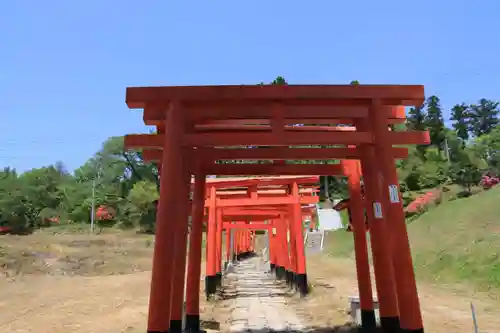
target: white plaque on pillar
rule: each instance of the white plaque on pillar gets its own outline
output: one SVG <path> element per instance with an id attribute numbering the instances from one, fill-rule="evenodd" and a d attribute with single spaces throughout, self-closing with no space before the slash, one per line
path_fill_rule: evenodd
<path id="1" fill-rule="evenodd" d="M 272 230 L 272 234 L 275 235 L 277 234 L 277 231 L 275 227 L 273 227 Z"/>
<path id="2" fill-rule="evenodd" d="M 381 219 L 383 218 L 382 207 L 380 203 L 378 202 L 374 202 L 373 205 L 373 209 L 375 218 L 377 219 Z"/>
<path id="3" fill-rule="evenodd" d="M 390 202 L 393 203 L 400 203 L 399 192 L 397 185 L 389 185 L 389 194 Z"/>

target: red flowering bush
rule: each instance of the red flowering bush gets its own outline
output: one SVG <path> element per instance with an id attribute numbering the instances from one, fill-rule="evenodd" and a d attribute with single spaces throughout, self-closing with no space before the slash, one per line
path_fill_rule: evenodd
<path id="1" fill-rule="evenodd" d="M 441 193 L 436 191 L 430 191 L 418 197 L 413 201 L 405 208 L 405 212 L 407 216 L 410 216 L 423 213 L 430 207 L 428 206 L 439 204 L 441 200 Z"/>
<path id="2" fill-rule="evenodd" d="M 492 188 L 500 183 L 500 178 L 492 176 L 484 175 L 481 179 L 479 185 L 483 187 L 483 189 L 487 190 Z"/>
<path id="3" fill-rule="evenodd" d="M 12 228 L 9 226 L 0 226 L 0 234 L 9 232 Z"/>
<path id="4" fill-rule="evenodd" d="M 96 211 L 96 216 L 97 220 L 102 221 L 109 221 L 114 219 L 115 212 L 114 211 L 112 208 L 104 206 L 99 206 L 97 210 Z"/>

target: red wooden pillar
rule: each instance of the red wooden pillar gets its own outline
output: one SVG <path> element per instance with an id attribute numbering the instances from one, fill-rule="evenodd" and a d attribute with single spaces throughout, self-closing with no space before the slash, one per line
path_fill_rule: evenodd
<path id="1" fill-rule="evenodd" d="M 239 229 L 237 229 L 237 257 L 239 261 L 241 259 L 242 249 L 242 231 Z"/>
<path id="2" fill-rule="evenodd" d="M 170 333 L 181 333 L 184 307 L 184 299 L 186 268 L 187 246 L 188 227 L 189 207 L 189 199 L 191 183 L 191 175 L 188 171 L 187 162 L 187 158 L 183 158 L 183 175 L 178 179 L 176 188 L 178 192 L 177 201 L 177 208 L 175 220 L 176 226 L 175 230 L 174 249 L 174 263 L 173 272 L 171 310 Z M 182 155 L 188 157 L 189 152 Z"/>
<path id="3" fill-rule="evenodd" d="M 280 214 L 279 220 L 277 220 L 276 227 L 277 234 L 278 261 L 278 266 L 276 269 L 276 276 L 278 280 L 282 280 L 286 278 L 286 273 L 289 268 L 290 262 L 289 264 L 288 250 L 286 226 L 286 218 L 284 214 Z"/>
<path id="4" fill-rule="evenodd" d="M 243 240 L 243 252 L 246 256 L 248 253 L 248 230 L 241 230 L 241 232 L 243 235 L 242 242 Z"/>
<path id="5" fill-rule="evenodd" d="M 208 208 L 208 220 L 207 224 L 208 232 L 207 230 L 206 251 L 207 254 L 206 261 L 205 294 L 206 292 L 207 299 L 216 292 L 217 287 L 216 278 L 216 251 L 217 233 L 216 192 L 216 188 L 212 186 L 210 190 Z"/>
<path id="6" fill-rule="evenodd" d="M 360 162 L 363 176 L 365 195 L 365 206 L 369 226 L 370 238 L 376 286 L 379 304 L 380 318 L 380 323 L 385 332 L 399 332 L 400 328 L 398 306 L 395 288 L 394 272 L 390 244 L 391 240 L 390 235 L 390 230 L 388 226 L 388 221 L 379 209 L 381 188 L 375 168 L 377 164 L 382 163 L 371 145 L 361 145 L 360 149 L 362 157 Z M 368 120 L 357 123 L 357 129 L 361 131 L 367 131 L 371 128 Z M 377 208 L 377 214 L 374 213 Z"/>
<path id="7" fill-rule="evenodd" d="M 188 268 L 186 287 L 186 331 L 193 332 L 200 332 L 200 301 L 199 297 L 201 270 L 202 252 L 203 224 L 204 213 L 206 177 L 203 173 L 198 172 L 195 176 L 194 192 L 192 210 L 192 221 L 189 241 Z"/>
<path id="8" fill-rule="evenodd" d="M 227 227 L 229 228 L 225 228 L 225 240 L 226 258 L 225 267 L 231 260 L 231 251 L 232 253 L 231 244 L 231 228 Z"/>
<path id="9" fill-rule="evenodd" d="M 222 209 L 220 208 L 218 209 L 217 210 L 217 217 L 216 222 L 217 220 L 216 239 L 216 260 L 215 264 L 216 272 L 216 287 L 220 287 L 222 283 L 222 232 L 223 220 Z"/>
<path id="10" fill-rule="evenodd" d="M 245 247 L 244 240 L 244 231 L 240 229 L 239 232 L 239 245 L 240 251 L 239 249 L 240 255 L 243 259 L 244 253 L 244 245 Z"/>
<path id="11" fill-rule="evenodd" d="M 250 249 L 249 244 L 250 246 L 249 238 L 249 234 L 250 234 L 249 230 L 245 229 L 244 232 L 245 252 L 248 255 Z"/>
<path id="12" fill-rule="evenodd" d="M 401 330 L 405 332 L 424 332 L 421 313 L 410 248 L 401 198 L 394 159 L 392 152 L 392 144 L 389 137 L 389 132 L 383 106 L 380 100 L 374 100 L 370 109 L 370 115 L 374 140 L 374 144 L 378 160 L 377 168 L 380 174 L 382 211 L 386 213 L 391 222 L 392 246 L 393 260 L 400 319 Z"/>
<path id="13" fill-rule="evenodd" d="M 306 261 L 304 249 L 304 240 L 302 222 L 302 212 L 300 203 L 299 199 L 300 199 L 299 189 L 297 184 L 295 181 L 292 185 L 292 195 L 296 201 L 293 207 L 293 225 L 295 236 L 295 243 L 297 259 L 297 271 L 296 282 L 301 296 L 307 295 L 309 291 L 308 284 L 306 269 Z"/>
<path id="14" fill-rule="evenodd" d="M 269 257 L 270 269 L 271 273 L 276 271 L 275 270 L 277 265 L 276 248 L 275 241 L 276 243 L 275 226 L 275 222 L 272 220 L 267 222 L 272 225 L 272 228 L 268 230 L 267 235 L 268 233 L 268 247 Z"/>
<path id="15" fill-rule="evenodd" d="M 297 261 L 297 250 L 295 240 L 295 231 L 292 225 L 295 223 L 293 207 L 290 207 L 288 217 L 290 218 L 286 219 L 287 225 L 286 231 L 287 235 L 287 249 L 290 263 L 290 267 L 287 273 L 286 280 L 290 287 L 292 287 L 296 281 L 297 267 L 298 266 Z"/>
<path id="16" fill-rule="evenodd" d="M 148 320 L 148 333 L 155 333 L 168 332 L 170 325 L 172 274 L 173 266 L 173 245 L 176 214 L 171 214 L 178 209 L 176 197 L 177 189 L 171 184 L 176 184 L 176 180 L 182 177 L 181 152 L 180 144 L 182 135 L 183 123 L 181 105 L 177 102 L 171 102 L 168 108 L 168 116 L 166 120 L 166 132 L 164 136 L 165 140 L 163 148 L 160 184 L 160 197 L 157 211 L 155 245 L 154 249 Z"/>
<path id="17" fill-rule="evenodd" d="M 237 229 L 232 229 L 231 233 L 232 241 L 231 257 L 231 261 L 234 262 L 237 260 Z"/>
<path id="18" fill-rule="evenodd" d="M 234 232 L 234 244 L 233 242 L 234 249 L 234 253 L 237 261 L 238 259 L 239 261 L 239 238 L 240 234 L 238 229 L 235 229 Z"/>
<path id="19" fill-rule="evenodd" d="M 342 160 L 341 163 L 343 167 L 345 176 L 347 176 L 349 195 L 349 213 L 351 216 L 354 242 L 357 278 L 360 301 L 362 328 L 367 332 L 375 330 L 376 324 L 376 320 L 373 305 L 373 300 L 370 271 L 367 245 L 364 207 L 360 184 L 360 171 L 359 162 L 354 160 Z"/>

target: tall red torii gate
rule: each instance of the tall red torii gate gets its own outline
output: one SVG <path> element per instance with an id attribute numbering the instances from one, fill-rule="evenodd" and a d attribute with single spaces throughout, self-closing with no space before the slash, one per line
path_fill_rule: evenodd
<path id="1" fill-rule="evenodd" d="M 322 159 L 330 159 L 334 156 L 360 160 L 366 192 L 365 204 L 370 206 L 368 220 L 372 236 L 376 228 L 379 237 L 385 238 L 386 246 L 374 255 L 375 272 L 381 261 L 388 261 L 388 271 L 376 279 L 380 305 L 381 323 L 385 331 L 423 332 L 423 328 L 411 257 L 394 162 L 394 145 L 421 144 L 428 142 L 428 132 L 400 132 L 388 131 L 388 124 L 404 122 L 404 110 L 401 106 L 420 106 L 425 98 L 423 86 L 384 85 L 305 86 L 208 86 L 127 88 L 127 103 L 130 108 L 143 108 L 145 124 L 158 126 L 159 134 L 150 139 L 135 139 L 138 147 L 163 147 L 161 184 L 148 326 L 148 332 L 178 332 L 178 319 L 170 320 L 166 313 L 176 316 L 181 305 L 170 306 L 171 286 L 163 287 L 163 281 L 169 274 L 171 266 L 168 244 L 172 244 L 173 228 L 185 228 L 189 207 L 173 189 L 188 189 L 189 175 L 196 174 L 197 183 L 203 183 L 205 174 L 241 175 L 260 174 L 304 174 L 331 175 L 338 165 L 272 165 L 216 164 L 213 158 L 220 154 L 231 155 L 235 149 L 224 149 L 219 147 L 264 146 L 280 146 L 280 148 L 260 148 L 247 150 L 272 155 L 275 160 L 295 159 L 295 148 L 285 148 L 294 145 L 355 145 L 354 157 L 332 152 L 340 148 L 331 148 L 332 154 Z M 287 124 L 299 123 L 319 125 L 355 125 L 355 131 L 344 131 L 328 126 L 309 126 L 298 129 Z M 379 285 L 396 287 L 394 295 L 381 295 Z M 202 201 L 197 205 L 195 199 L 192 218 L 203 213 Z M 246 153 L 240 148 L 239 154 L 250 156 L 256 152 Z M 387 229 L 386 220 L 391 220 L 391 230 Z M 366 307 L 366 319 L 373 310 Z M 166 225 L 166 217 L 174 221 Z M 234 155 L 225 159 L 235 159 Z"/>

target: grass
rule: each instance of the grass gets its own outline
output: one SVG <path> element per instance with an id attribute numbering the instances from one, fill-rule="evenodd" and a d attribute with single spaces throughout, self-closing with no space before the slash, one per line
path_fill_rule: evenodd
<path id="1" fill-rule="evenodd" d="M 414 259 L 414 263 L 419 276 L 442 282 L 467 281 L 471 282 L 482 290 L 500 289 L 500 188 L 490 190 L 479 193 L 471 197 L 447 202 L 424 214 L 408 226 Z"/>
<path id="2" fill-rule="evenodd" d="M 132 232 L 105 232 L 99 235 L 91 235 L 87 232 L 80 232 L 74 228 L 54 227 L 38 231 L 31 235 L 23 236 L 16 236 L 10 235 L 0 236 L 0 274 L 10 278 L 26 275 L 75 275 L 94 276 L 116 274 L 126 274 L 139 271 L 146 271 L 150 269 L 152 253 L 152 237 L 148 235 L 138 235 Z"/>
<path id="3" fill-rule="evenodd" d="M 470 197 L 447 201 L 423 214 L 408 224 L 408 229 L 416 273 L 418 278 L 440 283 L 467 283 L 481 291 L 500 290 L 500 187 L 488 191 L 484 191 Z M 344 231 L 335 231 L 327 235 L 326 244 L 328 253 L 333 256 L 344 257 L 353 257 L 353 251 L 352 234 Z"/>

